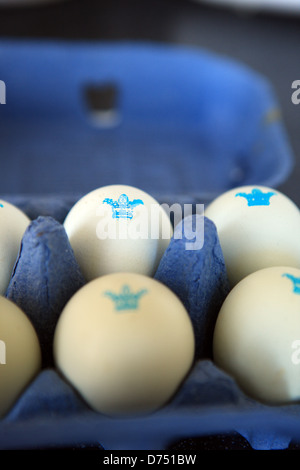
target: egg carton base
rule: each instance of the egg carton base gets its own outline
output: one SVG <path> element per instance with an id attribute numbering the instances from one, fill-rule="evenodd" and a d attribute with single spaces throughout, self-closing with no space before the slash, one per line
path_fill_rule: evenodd
<path id="1" fill-rule="evenodd" d="M 134 418 L 110 418 L 91 410 L 64 379 L 53 369 L 44 370 L 28 388 L 21 397 L 13 411 L 4 418 L 0 425 L 0 450 L 21 449 L 56 448 L 96 444 L 107 450 L 164 450 L 173 443 L 186 439 L 210 435 L 237 433 L 244 437 L 255 450 L 287 449 L 292 439 L 300 438 L 299 407 L 291 405 L 284 407 L 271 407 L 260 404 L 246 397 L 231 378 L 218 369 L 210 360 L 201 360 L 196 365 L 182 388 L 177 392 L 176 397 L 165 407 L 151 415 Z M 216 406 L 213 400 L 217 393 L 221 400 Z M 186 395 L 186 388 L 194 390 L 192 402 L 190 393 Z M 51 397 L 48 390 L 52 391 Z"/>
<path id="2" fill-rule="evenodd" d="M 221 303 L 228 291 L 223 259 L 214 225 L 203 216 L 195 215 L 188 216 L 186 237 L 173 238 L 162 259 L 155 277 L 170 287 L 181 297 L 191 315 L 195 325 L 201 324 L 206 333 L 206 346 L 201 335 L 196 335 L 197 353 L 194 366 L 173 397 L 162 409 L 149 416 L 129 419 L 112 419 L 92 410 L 55 368 L 45 368 L 27 388 L 7 415 L 0 422 L 0 448 L 31 448 L 90 444 L 96 441 L 105 449 L 147 449 L 164 449 L 174 441 L 195 436 L 213 435 L 221 433 L 236 432 L 244 436 L 254 449 L 286 449 L 291 440 L 298 438 L 300 429 L 298 405 L 268 407 L 248 398 L 239 388 L 234 380 L 216 367 L 211 358 L 206 358 L 212 333 L 210 322 L 215 317 Z M 66 263 L 67 271 L 57 270 L 57 259 L 63 267 L 60 247 L 69 248 L 62 225 L 50 216 L 40 216 L 31 222 L 31 226 L 23 240 L 23 246 L 11 282 L 19 281 L 14 285 L 14 293 L 23 293 L 19 298 L 25 300 L 32 285 L 28 276 L 28 266 L 34 272 L 39 272 L 45 261 L 45 253 L 52 252 L 53 262 L 48 264 L 47 281 L 39 285 L 48 291 L 48 286 L 53 283 L 52 299 L 56 299 L 57 289 L 63 284 L 57 280 L 72 278 L 72 269 L 78 284 L 64 291 L 64 304 L 82 282 L 76 263 L 67 249 L 72 264 Z M 202 250 L 187 252 L 184 245 L 194 228 L 197 219 L 202 217 L 205 223 L 205 242 Z M 43 305 L 42 310 L 47 313 L 49 298 L 40 294 L 38 298 Z M 181 273 L 180 283 L 174 273 Z M 19 262 L 24 255 L 26 263 Z M 47 321 L 44 317 L 44 325 L 47 330 Z M 37 238 L 39 249 L 35 250 Z M 184 228 L 182 224 L 175 231 Z M 18 283 L 24 286 L 18 290 Z M 198 289 L 204 284 L 206 289 Z M 219 298 L 214 297 L 217 290 Z"/>

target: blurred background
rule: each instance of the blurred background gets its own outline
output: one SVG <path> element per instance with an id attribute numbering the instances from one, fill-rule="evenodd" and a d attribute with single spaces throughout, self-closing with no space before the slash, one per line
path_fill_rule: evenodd
<path id="1" fill-rule="evenodd" d="M 0 38 L 51 38 L 73 40 L 118 40 L 151 41 L 200 47 L 241 61 L 269 79 L 276 93 L 282 113 L 283 119 L 296 161 L 294 170 L 286 182 L 280 188 L 300 206 L 300 192 L 298 185 L 300 170 L 298 159 L 300 155 L 300 105 L 293 104 L 291 97 L 293 92 L 292 83 L 300 78 L 299 63 L 300 31 L 300 4 L 294 0 L 193 0 L 146 0 L 138 2 L 129 0 L 0 0 Z"/>
<path id="2" fill-rule="evenodd" d="M 238 60 L 264 75 L 272 84 L 279 102 L 285 126 L 295 158 L 295 167 L 288 180 L 281 185 L 280 189 L 300 206 L 300 190 L 299 186 L 300 168 L 300 106 L 292 102 L 292 83 L 296 80 L 300 80 L 299 57 L 300 43 L 300 3 L 292 0 L 257 1 L 219 0 L 196 1 L 186 0 L 146 0 L 137 2 L 133 0 L 31 0 L 0 0 L 0 38 L 16 38 L 21 40 L 31 38 L 77 40 L 122 40 L 147 41 L 200 47 L 224 56 Z M 185 442 L 185 449 L 249 449 L 248 443 L 239 436 L 213 436 Z M 181 442 L 173 445 L 180 450 Z M 297 442 L 290 446 L 297 449 Z"/>

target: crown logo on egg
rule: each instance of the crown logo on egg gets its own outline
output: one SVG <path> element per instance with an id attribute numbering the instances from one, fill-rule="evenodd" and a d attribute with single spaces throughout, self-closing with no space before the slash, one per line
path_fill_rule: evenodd
<path id="1" fill-rule="evenodd" d="M 255 188 L 256 189 L 252 189 L 252 191 L 248 193 L 242 192 L 237 193 L 235 196 L 243 197 L 247 200 L 248 206 L 266 206 L 270 205 L 270 198 L 275 195 L 277 194 L 271 191 L 265 192 L 265 193 L 259 189 Z"/>
<path id="2" fill-rule="evenodd" d="M 134 214 L 133 210 L 136 206 L 145 204 L 141 199 L 134 199 L 131 202 L 126 194 L 121 194 L 117 200 L 114 200 L 110 198 L 105 198 L 103 201 L 104 204 L 109 204 L 112 208 L 112 217 L 116 219 L 121 218 L 132 219 Z"/>
<path id="3" fill-rule="evenodd" d="M 293 292 L 297 294 L 300 294 L 300 277 L 296 277 L 293 275 L 286 273 L 281 276 L 284 277 L 285 277 L 291 280 L 293 285 Z"/>
<path id="4" fill-rule="evenodd" d="M 104 292 L 104 295 L 108 297 L 113 301 L 115 306 L 115 310 L 119 311 L 130 310 L 136 310 L 139 305 L 139 301 L 142 296 L 147 293 L 147 289 L 142 289 L 136 293 L 132 293 L 128 285 L 124 285 L 121 290 L 119 294 L 116 294 L 110 291 Z"/>

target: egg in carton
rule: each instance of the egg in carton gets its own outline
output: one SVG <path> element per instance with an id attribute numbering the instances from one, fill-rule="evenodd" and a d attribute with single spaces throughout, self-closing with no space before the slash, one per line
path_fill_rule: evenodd
<path id="1" fill-rule="evenodd" d="M 232 429 L 244 436 L 254 448 L 286 447 L 295 433 L 290 422 L 298 411 L 297 394 L 282 397 L 275 405 L 267 396 L 260 398 L 239 376 L 240 369 L 230 369 L 232 357 L 226 358 L 227 349 L 222 350 L 222 327 L 220 318 L 233 313 L 245 310 L 249 301 L 247 284 L 238 306 L 235 296 L 236 289 L 253 278 L 251 295 L 253 304 L 257 287 L 272 282 L 262 276 L 257 285 L 255 276 L 264 272 L 261 268 L 232 286 L 220 241 L 221 228 L 203 213 L 194 213 L 185 217 L 169 231 L 170 238 L 163 240 L 164 248 L 152 274 L 140 272 L 142 266 L 135 263 L 126 272 L 116 267 L 109 273 L 93 274 L 93 279 L 84 276 L 64 224 L 49 216 L 40 216 L 30 222 L 24 233 L 19 254 L 5 294 L 6 300 L 20 308 L 30 320 L 38 336 L 41 350 L 42 363 L 1 419 L 1 444 L 5 449 L 14 434 L 14 446 L 29 447 L 76 443 L 88 445 L 95 442 L 105 449 L 132 448 L 165 448 L 174 441 L 201 434 L 227 432 Z M 245 338 L 252 333 L 255 341 L 255 324 L 257 320 L 254 313 L 244 318 L 245 330 L 232 322 L 223 333 L 230 345 L 238 344 L 238 336 Z M 290 433 L 280 433 L 274 424 L 279 418 L 290 426 Z M 289 205 L 295 218 L 295 206 L 278 191 L 272 190 L 274 195 Z M 259 368 L 253 383 L 262 384 L 268 374 Z M 285 288 L 278 286 L 278 295 L 288 289 L 288 278 L 280 274 Z M 288 389 L 289 380 L 281 373 L 281 390 Z M 254 189 L 247 187 L 235 191 L 233 202 L 242 203 L 235 194 Z M 297 275 L 297 268 L 285 267 L 286 273 Z M 270 330 L 259 329 L 263 339 L 270 336 Z M 129 188 L 109 187 L 124 195 Z M 271 338 L 267 351 L 276 357 Z M 96 201 L 104 203 L 102 187 Z M 137 324 L 138 314 L 149 320 Z M 241 339 L 236 357 L 244 351 Z M 103 242 L 94 230 L 96 244 Z M 139 195 L 139 201 L 146 195 L 132 187 Z M 290 302 L 295 306 L 295 294 L 291 293 Z M 95 404 L 94 396 L 100 396 L 100 405 Z M 133 218 L 125 217 L 128 227 Z M 261 206 L 253 204 L 254 210 L 261 210 Z M 241 364 L 247 369 L 245 355 Z M 95 312 L 100 318 L 93 324 Z M 257 355 L 264 353 L 256 345 Z M 267 363 L 270 372 L 273 357 Z M 242 219 L 249 224 L 249 216 Z M 136 241 L 128 237 L 130 244 Z"/>

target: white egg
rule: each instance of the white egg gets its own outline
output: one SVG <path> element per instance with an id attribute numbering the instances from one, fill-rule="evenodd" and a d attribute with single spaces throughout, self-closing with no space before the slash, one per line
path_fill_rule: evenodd
<path id="1" fill-rule="evenodd" d="M 12 204 L 2 200 L 0 200 L 0 295 L 4 294 L 11 278 L 13 268 L 17 259 L 19 252 L 22 238 L 26 229 L 30 223 L 30 220 L 25 213 Z"/>
<path id="2" fill-rule="evenodd" d="M 270 267 L 255 272 L 241 280 L 231 291 L 225 300 L 220 311 L 216 322 L 213 341 L 213 355 L 215 363 L 221 368 L 234 377 L 244 392 L 253 398 L 266 403 L 275 404 L 287 403 L 300 400 L 300 269 L 288 267 Z"/>
<path id="3" fill-rule="evenodd" d="M 59 319 L 54 336 L 54 356 L 56 366 L 73 385 L 94 410 L 113 416 L 122 416 L 137 415 L 152 412 L 164 405 L 176 391 L 188 372 L 193 362 L 195 346 L 193 327 L 189 316 L 182 303 L 173 292 L 161 283 L 147 276 L 134 273 L 113 273 L 90 281 L 73 296 L 64 309 Z"/>
<path id="4" fill-rule="evenodd" d="M 82 197 L 71 209 L 63 223 L 68 236 L 76 258 L 87 281 L 105 274 L 123 271 L 135 272 L 152 276 L 155 272 L 161 258 L 170 241 L 173 231 L 169 215 L 153 197 L 141 190 L 130 186 L 122 185 L 110 185 L 95 190 Z"/>
<path id="5" fill-rule="evenodd" d="M 263 186 L 245 186 L 230 190 L 221 195 L 209 204 L 205 211 L 205 215 L 215 223 L 220 241 L 230 283 L 233 286 L 245 276 L 260 269 L 273 266 L 287 265 L 300 268 L 300 212 L 295 203 L 279 191 Z"/>
<path id="6" fill-rule="evenodd" d="M 0 295 L 0 417 L 2 417 L 8 412 L 25 389 L 35 377 L 41 369 L 41 351 L 39 341 L 36 332 L 28 318 L 22 310 L 11 301 Z"/>

